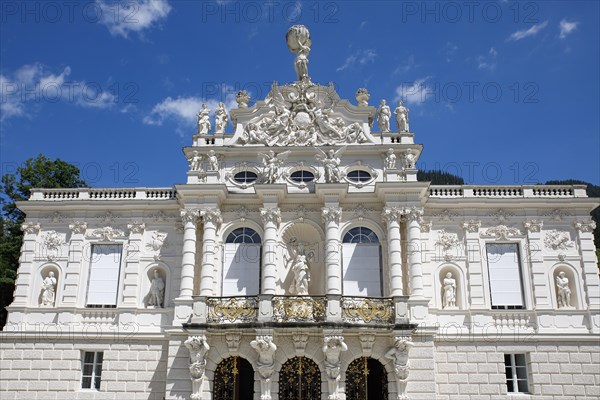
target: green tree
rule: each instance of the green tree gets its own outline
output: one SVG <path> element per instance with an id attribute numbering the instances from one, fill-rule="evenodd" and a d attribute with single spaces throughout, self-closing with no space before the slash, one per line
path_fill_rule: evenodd
<path id="1" fill-rule="evenodd" d="M 430 181 L 434 185 L 463 185 L 464 181 L 462 177 L 446 172 L 439 170 L 432 170 L 430 171 L 418 171 L 417 176 L 417 181 Z"/>
<path id="2" fill-rule="evenodd" d="M 26 160 L 23 166 L 18 168 L 14 174 L 5 174 L 1 180 L 1 192 L 0 203 L 2 207 L 2 213 L 0 217 L 0 330 L 5 324 L 7 314 L 5 309 L 13 300 L 14 285 L 19 264 L 19 259 L 23 236 L 20 227 L 25 218 L 25 214 L 17 207 L 16 202 L 28 199 L 32 188 L 69 188 L 88 187 L 87 183 L 81 178 L 79 168 L 60 159 L 52 160 L 41 154 L 36 157 Z"/>

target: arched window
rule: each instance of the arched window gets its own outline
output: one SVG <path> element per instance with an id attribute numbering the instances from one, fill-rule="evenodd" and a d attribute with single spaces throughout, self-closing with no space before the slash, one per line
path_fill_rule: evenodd
<path id="1" fill-rule="evenodd" d="M 370 229 L 365 227 L 354 227 L 347 232 L 343 238 L 343 294 L 347 296 L 359 296 L 380 297 L 382 294 L 381 281 L 380 250 L 379 239 L 375 233 Z"/>
<path id="2" fill-rule="evenodd" d="M 213 382 L 213 400 L 242 400 L 254 397 L 254 371 L 251 364 L 246 360 L 240 357 L 235 356 L 224 359 L 220 362 L 216 368 Z"/>
<path id="3" fill-rule="evenodd" d="M 345 235 L 343 239 L 343 243 L 379 243 L 379 240 L 377 236 L 373 231 L 368 228 L 364 227 L 356 227 L 349 230 Z"/>
<path id="4" fill-rule="evenodd" d="M 321 399 L 321 374 L 318 365 L 310 359 L 305 357 L 294 357 L 284 363 L 279 374 L 279 400 L 310 400 Z"/>
<path id="5" fill-rule="evenodd" d="M 388 400 L 388 384 L 386 371 L 381 363 L 373 358 L 361 357 L 350 363 L 346 372 L 346 400 Z"/>
<path id="6" fill-rule="evenodd" d="M 226 243 L 247 243 L 260 244 L 261 239 L 257 232 L 250 228 L 243 227 L 234 230 L 229 234 L 226 240 Z"/>
<path id="7" fill-rule="evenodd" d="M 227 236 L 224 248 L 223 267 L 222 296 L 236 296 L 255 295 L 259 293 L 260 277 L 260 269 L 261 239 L 258 233 L 252 229 L 247 227 L 242 227 L 234 230 Z"/>

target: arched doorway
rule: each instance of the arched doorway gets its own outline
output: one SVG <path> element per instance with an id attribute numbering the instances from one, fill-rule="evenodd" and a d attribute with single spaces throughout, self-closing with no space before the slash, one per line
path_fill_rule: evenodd
<path id="1" fill-rule="evenodd" d="M 220 362 L 216 368 L 213 383 L 213 400 L 244 400 L 249 398 L 253 398 L 254 390 L 254 371 L 251 364 L 241 357 L 234 356 L 225 359 Z"/>
<path id="2" fill-rule="evenodd" d="M 372 358 L 362 357 L 353 361 L 348 367 L 346 374 L 346 400 L 388 400 L 388 387 L 387 374 L 382 364 L 378 361 Z"/>
<path id="3" fill-rule="evenodd" d="M 318 365 L 310 359 L 305 357 L 294 357 L 284 363 L 279 374 L 279 400 L 315 400 L 321 398 L 321 374 Z"/>

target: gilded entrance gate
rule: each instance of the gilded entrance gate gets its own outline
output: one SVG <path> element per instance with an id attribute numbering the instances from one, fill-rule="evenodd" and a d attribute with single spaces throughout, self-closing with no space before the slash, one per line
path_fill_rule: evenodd
<path id="1" fill-rule="evenodd" d="M 366 357 L 362 357 L 353 361 L 348 367 L 346 374 L 346 400 L 388 400 L 388 384 L 386 372 L 381 363 L 374 359 Z"/>
<path id="2" fill-rule="evenodd" d="M 305 357 L 294 357 L 283 364 L 279 376 L 279 400 L 317 400 L 321 398 L 321 374 L 318 365 L 310 359 Z"/>
<path id="3" fill-rule="evenodd" d="M 213 400 L 244 400 L 253 398 L 254 388 L 254 372 L 250 363 L 241 357 L 234 356 L 225 359 L 220 362 L 216 368 L 213 383 Z"/>

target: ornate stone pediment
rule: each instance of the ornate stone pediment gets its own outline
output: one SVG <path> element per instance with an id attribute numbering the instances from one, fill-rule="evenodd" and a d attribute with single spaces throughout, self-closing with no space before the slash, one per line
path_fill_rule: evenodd
<path id="1" fill-rule="evenodd" d="M 264 101 L 259 101 L 252 107 L 232 110 L 232 116 L 237 122 L 236 135 L 225 145 L 298 146 L 313 146 L 376 143 L 369 131 L 369 121 L 375 113 L 372 107 L 357 107 L 341 100 L 331 83 L 326 87 L 307 81 L 298 81 L 281 87 L 274 83 L 271 91 Z"/>

